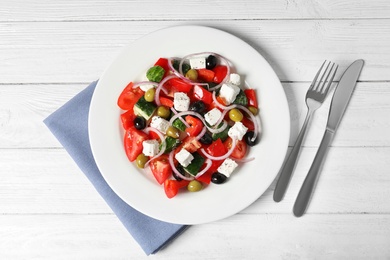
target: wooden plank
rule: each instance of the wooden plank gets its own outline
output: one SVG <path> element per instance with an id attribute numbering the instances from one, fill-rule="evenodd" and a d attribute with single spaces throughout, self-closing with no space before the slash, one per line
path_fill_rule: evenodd
<path id="1" fill-rule="evenodd" d="M 2 62 L 0 67 L 1 83 L 59 83 L 90 82 L 97 79 L 114 58 L 118 55 L 124 46 L 155 30 L 170 26 L 191 24 L 212 26 L 230 32 L 246 41 L 261 53 L 270 63 L 282 81 L 310 81 L 323 60 L 328 59 L 335 61 L 340 65 L 339 73 L 336 77 L 337 80 L 344 69 L 354 60 L 360 58 L 364 59 L 366 63 L 360 78 L 361 81 L 390 81 L 390 46 L 386 43 L 390 42 L 390 23 L 386 20 L 373 20 L 263 20 L 259 21 L 249 20 L 228 21 L 214 20 L 191 22 L 193 21 L 124 21 L 102 22 L 28 22 L 0 23 L 0 38 L 3 42 L 0 46 L 0 55 Z"/>
<path id="2" fill-rule="evenodd" d="M 386 259 L 390 254 L 390 215 L 327 215 L 325 220 L 323 215 L 313 215 L 298 219 L 289 215 L 271 214 L 248 214 L 239 215 L 217 222 L 194 226 L 187 230 L 167 247 L 158 253 L 154 258 L 174 260 L 185 259 L 216 259 L 258 259 L 259 257 L 267 259 Z M 12 217 L 0 215 L 0 258 L 5 259 L 141 259 L 146 257 L 138 245 L 126 231 L 115 217 L 111 215 L 17 215 Z"/>
<path id="3" fill-rule="evenodd" d="M 87 84 L 66 84 L 0 85 L 0 148 L 27 148 L 62 147 L 42 122 L 46 117 L 88 85 Z M 386 115 L 390 114 L 390 108 L 388 100 L 390 100 L 390 91 L 387 83 L 363 82 L 358 84 L 342 122 L 331 146 L 390 146 L 390 136 L 386 133 L 390 132 L 390 118 Z M 290 146 L 294 143 L 306 115 L 305 94 L 310 83 L 287 83 L 283 84 L 290 108 L 291 124 L 291 131 Z M 323 105 L 315 114 L 303 144 L 305 147 L 318 146 L 325 128 L 331 99 L 329 97 Z"/>
<path id="4" fill-rule="evenodd" d="M 339 1 L 335 0 L 307 1 L 303 0 L 287 1 L 277 1 L 267 0 L 259 2 L 255 0 L 239 1 L 229 0 L 225 1 L 219 0 L 185 2 L 178 0 L 173 0 L 168 3 L 157 1 L 91 1 L 87 0 L 77 1 L 68 1 L 64 0 L 58 1 L 28 1 L 18 0 L 16 1 L 1 1 L 0 6 L 0 21 L 55 21 L 106 20 L 110 21 L 115 20 L 192 20 L 213 19 L 218 20 L 255 19 L 319 19 L 362 18 L 390 18 L 390 8 L 386 0 L 377 0 L 373 1 L 357 0 L 352 3 L 346 0 Z"/>
<path id="5" fill-rule="evenodd" d="M 95 214 L 112 212 L 65 151 L 61 149 L 1 149 L 0 154 L 0 168 L 3 173 L 0 177 L 1 205 L 0 214 L 81 214 L 90 213 Z M 318 184 L 307 214 L 364 213 L 383 213 L 390 214 L 390 198 L 388 166 L 390 162 L 390 147 L 339 148 L 331 147 L 325 163 Z M 301 153 L 289 188 L 283 201 L 279 203 L 275 203 L 272 198 L 274 184 L 267 190 L 261 198 L 243 212 L 246 213 L 277 213 L 290 214 L 296 196 L 316 152 L 316 148 L 304 148 Z M 235 181 L 233 176 L 230 181 Z"/>

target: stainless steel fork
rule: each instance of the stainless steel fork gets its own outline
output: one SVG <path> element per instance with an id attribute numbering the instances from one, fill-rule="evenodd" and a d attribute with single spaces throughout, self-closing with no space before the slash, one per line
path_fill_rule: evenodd
<path id="1" fill-rule="evenodd" d="M 281 201 L 284 195 L 293 172 L 300 149 L 302 142 L 304 136 L 309 122 L 313 114 L 322 104 L 326 97 L 332 83 L 338 67 L 335 63 L 324 61 L 312 82 L 307 92 L 306 97 L 306 103 L 308 110 L 304 123 L 291 152 L 280 173 L 280 175 L 275 188 L 273 197 L 274 201 L 279 202 Z M 324 68 L 325 64 L 327 66 Z"/>

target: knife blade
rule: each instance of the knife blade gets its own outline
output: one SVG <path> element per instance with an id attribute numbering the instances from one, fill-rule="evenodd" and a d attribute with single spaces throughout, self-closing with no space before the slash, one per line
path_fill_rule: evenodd
<path id="1" fill-rule="evenodd" d="M 343 74 L 334 92 L 330 108 L 326 129 L 319 147 L 309 171 L 299 192 L 293 208 L 293 212 L 296 217 L 299 217 L 303 215 L 308 205 L 318 178 L 319 173 L 325 158 L 329 146 L 344 114 L 354 90 L 364 64 L 364 61 L 360 59 L 353 62 L 346 70 Z"/>

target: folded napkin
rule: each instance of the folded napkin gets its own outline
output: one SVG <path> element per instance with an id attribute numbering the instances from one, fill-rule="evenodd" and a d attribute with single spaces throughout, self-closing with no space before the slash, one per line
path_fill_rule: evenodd
<path id="1" fill-rule="evenodd" d="M 185 230 L 187 226 L 168 223 L 151 218 L 135 210 L 118 197 L 108 185 L 105 181 L 95 163 L 90 146 L 88 132 L 88 117 L 91 98 L 97 82 L 93 82 L 85 89 L 44 120 L 44 122 L 54 135 L 60 142 L 97 190 L 133 237 L 139 244 L 147 255 L 155 253 Z"/>

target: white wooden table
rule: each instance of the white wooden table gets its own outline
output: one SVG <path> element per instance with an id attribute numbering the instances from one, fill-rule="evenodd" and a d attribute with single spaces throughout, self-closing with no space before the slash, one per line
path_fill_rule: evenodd
<path id="1" fill-rule="evenodd" d="M 0 259 L 147 259 L 143 252 L 95 190 L 67 153 L 44 125 L 42 120 L 100 76 L 103 71 L 125 45 L 155 30 L 175 25 L 206 25 L 225 30 L 247 41 L 265 57 L 279 76 L 288 99 L 292 121 L 290 146 L 293 144 L 306 113 L 304 97 L 310 81 L 323 60 L 328 58 L 340 64 L 337 81 L 342 71 L 353 61 L 360 58 L 365 59 L 365 65 L 351 101 L 328 154 L 316 191 L 306 215 L 296 219 L 291 212 L 296 196 L 321 139 L 329 108 L 329 99 L 316 114 L 303 145 L 303 149 L 287 194 L 281 203 L 275 203 L 272 198 L 275 183 L 251 206 L 233 217 L 212 223 L 191 227 L 169 246 L 150 258 L 158 259 L 390 259 L 390 22 L 390 2 L 385 0 L 255 1 L 216 1 L 110 1 L 64 0 L 42 1 L 1 0 L 0 5 Z"/>

